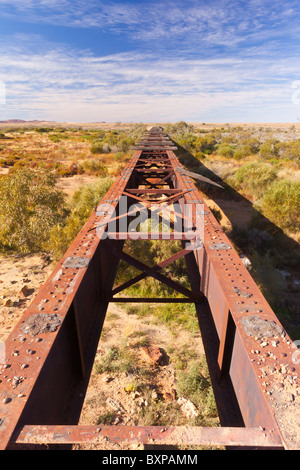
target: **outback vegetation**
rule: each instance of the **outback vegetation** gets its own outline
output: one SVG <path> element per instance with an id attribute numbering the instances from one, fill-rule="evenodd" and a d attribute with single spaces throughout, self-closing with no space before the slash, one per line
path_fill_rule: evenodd
<path id="1" fill-rule="evenodd" d="M 300 228 L 300 134 L 294 126 L 279 128 L 264 126 L 216 126 L 205 124 L 193 125 L 183 122 L 164 125 L 165 132 L 179 145 L 178 156 L 185 167 L 219 182 L 224 186 L 224 190 L 196 182 L 214 213 L 238 251 L 249 258 L 251 273 L 283 324 L 294 339 L 299 339 L 300 331 L 299 317 L 300 281 L 298 277 Z M 0 135 L 0 249 L 3 256 L 29 255 L 42 252 L 55 262 L 60 258 L 131 156 L 130 146 L 146 132 L 145 124 L 126 125 L 118 124 L 101 128 L 26 127 L 2 128 Z M 99 350 L 94 369 L 96 376 L 126 377 L 125 391 L 127 395 L 146 398 L 147 406 L 140 406 L 135 415 L 135 424 L 166 424 L 166 414 L 173 417 L 174 424 L 195 423 L 203 425 L 219 424 L 204 356 L 195 354 L 185 343 L 175 348 L 171 343 L 166 347 L 175 375 L 174 386 L 175 394 L 192 402 L 198 410 L 197 418 L 182 418 L 178 402 L 170 412 L 171 404 L 163 400 L 149 384 L 153 378 L 153 370 L 141 365 L 138 359 L 139 347 L 149 345 L 149 338 L 144 330 L 133 330 L 126 335 L 124 344 Z M 168 328 L 174 338 L 179 328 L 192 338 L 196 338 L 199 333 L 194 307 L 187 304 L 171 304 L 147 306 L 132 304 L 126 307 L 127 316 Z M 180 249 L 177 242 L 136 241 L 125 244 L 127 252 L 138 257 L 142 252 L 144 262 L 153 265 L 170 256 Z M 127 290 L 130 296 L 173 295 L 167 287 L 152 279 L 146 279 Z M 184 263 L 181 258 L 170 269 L 177 280 L 188 287 Z M 116 409 L 105 412 L 100 406 L 97 423 L 118 423 Z M 116 283 L 121 284 L 134 275 L 134 268 L 121 262 Z M 70 181 L 76 181 L 70 191 L 65 191 Z M 114 313 L 107 318 L 111 327 L 114 322 Z"/>

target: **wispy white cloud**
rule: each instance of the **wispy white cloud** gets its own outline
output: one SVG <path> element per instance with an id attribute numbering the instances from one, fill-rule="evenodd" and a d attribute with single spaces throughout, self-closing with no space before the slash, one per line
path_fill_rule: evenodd
<path id="1" fill-rule="evenodd" d="M 290 82 L 298 77 L 298 62 L 282 59 L 278 61 L 238 57 L 234 59 L 229 57 L 206 59 L 176 57 L 172 58 L 158 57 L 154 54 L 133 52 L 100 57 L 86 51 L 74 50 L 61 46 L 55 50 L 36 36 L 27 36 L 23 36 L 23 41 L 11 41 L 10 46 L 0 52 L 1 71 L 0 78 L 6 85 L 7 98 L 5 106 L 0 107 L 0 119 L 17 117 L 74 121 L 80 122 L 100 120 L 113 121 L 122 120 L 126 121 L 207 120 L 227 121 L 231 119 L 237 120 L 238 112 L 240 120 L 278 120 L 272 117 L 279 111 L 283 120 L 294 121 Z M 26 45 L 31 39 L 37 45 L 33 51 Z"/>
<path id="2" fill-rule="evenodd" d="M 170 45 L 180 39 L 183 45 L 188 46 L 193 50 L 198 45 L 218 45 L 233 46 L 246 40 L 257 41 L 265 35 L 266 29 L 271 37 L 282 37 L 283 32 L 296 34 L 298 30 L 299 3 L 295 0 L 284 1 L 258 0 L 243 1 L 233 0 L 213 0 L 209 2 L 202 0 L 179 0 L 175 2 L 171 0 L 149 2 L 131 3 L 130 0 L 107 1 L 91 0 L 87 2 L 79 0 L 0 0 L 0 7 L 3 16 L 18 17 L 22 14 L 23 21 L 44 23 L 82 28 L 98 28 L 104 31 L 111 31 L 121 34 L 126 33 L 136 40 L 145 42 L 169 40 Z M 160 45 L 153 43 L 153 47 Z"/>
<path id="3" fill-rule="evenodd" d="M 48 41 L 39 35 L 19 33 L 1 38 L 6 47 L 0 49 L 0 81 L 6 85 L 6 104 L 0 106 L 0 119 L 19 117 L 27 118 L 83 121 L 106 120 L 151 120 L 156 121 L 184 119 L 189 120 L 261 120 L 295 120 L 297 113 L 291 101 L 291 82 L 300 79 L 299 51 L 293 46 L 299 39 L 299 26 L 300 8 L 298 1 L 254 0 L 245 1 L 231 0 L 197 0 L 154 2 L 107 1 L 59 0 L 0 0 L 1 18 L 15 18 L 34 23 L 77 27 L 80 35 L 81 28 L 93 28 L 130 38 L 134 47 L 131 52 L 111 54 L 103 57 L 92 47 L 86 50 Z"/>

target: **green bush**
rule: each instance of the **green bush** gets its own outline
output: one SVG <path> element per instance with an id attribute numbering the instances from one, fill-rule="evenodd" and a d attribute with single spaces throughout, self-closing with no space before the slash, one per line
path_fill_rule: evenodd
<path id="1" fill-rule="evenodd" d="M 4 247 L 22 252 L 36 252 L 45 249 L 52 227 L 64 219 L 65 213 L 64 194 L 55 187 L 57 179 L 55 175 L 49 171 L 20 168 L 1 178 L 0 183 L 0 244 Z"/>
<path id="2" fill-rule="evenodd" d="M 189 151 L 192 151 L 195 147 L 196 136 L 194 134 L 188 133 L 181 137 L 177 138 L 176 143 L 177 144 L 185 149 Z"/>
<path id="3" fill-rule="evenodd" d="M 294 140 L 290 142 L 281 142 L 275 139 L 268 139 L 261 145 L 259 153 L 261 158 L 265 160 L 271 160 L 275 158 L 278 159 L 290 160 L 294 162 L 298 165 L 300 165 L 300 139 Z"/>
<path id="4" fill-rule="evenodd" d="M 49 138 L 53 143 L 57 143 L 61 142 L 61 140 L 58 136 L 53 134 L 54 135 L 50 135 Z"/>
<path id="5" fill-rule="evenodd" d="M 268 159 L 276 157 L 278 154 L 278 145 L 279 141 L 275 139 L 267 139 L 260 147 L 260 148 L 259 152 L 262 159 Z"/>
<path id="6" fill-rule="evenodd" d="M 98 181 L 90 185 L 84 186 L 74 193 L 69 214 L 62 223 L 59 223 L 52 227 L 49 239 L 48 249 L 54 257 L 55 259 L 59 259 L 67 249 L 79 232 L 95 207 L 96 207 L 107 192 L 112 183 L 112 178 L 100 178 Z"/>
<path id="7" fill-rule="evenodd" d="M 224 143 L 225 144 L 220 144 L 217 150 L 217 153 L 222 156 L 229 158 L 232 158 L 234 154 L 235 147 L 232 145 Z"/>
<path id="8" fill-rule="evenodd" d="M 266 217 L 270 219 L 273 223 L 284 229 L 288 229 L 297 232 L 300 228 L 300 181 L 296 182 L 282 179 L 283 180 L 274 181 L 272 185 L 267 188 L 262 198 L 257 205 Z"/>
<path id="9" fill-rule="evenodd" d="M 175 140 L 182 137 L 187 134 L 193 132 L 193 127 L 184 121 L 179 121 L 179 122 L 172 124 L 171 123 L 164 125 L 164 129 L 165 133 L 175 138 Z"/>
<path id="10" fill-rule="evenodd" d="M 198 152 L 202 152 L 206 154 L 211 154 L 214 150 L 217 143 L 216 139 L 215 139 L 214 135 L 210 134 L 205 134 L 207 135 L 197 137 L 194 143 L 195 148 Z"/>
<path id="11" fill-rule="evenodd" d="M 126 137 L 122 138 L 118 141 L 117 146 L 118 150 L 125 153 L 129 151 L 131 146 L 134 145 L 134 140 L 129 138 L 124 138 Z"/>
<path id="12" fill-rule="evenodd" d="M 210 380 L 207 370 L 207 365 L 205 368 L 205 372 L 203 372 L 203 365 L 202 361 L 197 361 L 193 360 L 187 369 L 179 372 L 177 379 L 177 393 L 193 402 L 199 410 L 203 410 L 204 415 L 212 417 L 216 417 L 218 414 Z"/>
<path id="13" fill-rule="evenodd" d="M 98 141 L 94 142 L 91 146 L 91 148 L 90 150 L 92 154 L 99 154 L 103 153 L 103 146 L 102 142 L 99 142 Z"/>
<path id="14" fill-rule="evenodd" d="M 114 346 L 106 350 L 105 354 L 95 363 L 94 367 L 95 373 L 100 374 L 106 372 L 120 373 L 118 372 L 129 373 L 138 372 L 138 368 L 136 363 L 136 359 L 134 353 L 124 344 L 119 348 Z"/>
<path id="15" fill-rule="evenodd" d="M 266 163 L 253 163 L 248 163 L 239 168 L 232 179 L 232 181 L 236 183 L 236 187 L 251 196 L 255 199 L 261 198 L 263 194 L 267 189 L 270 184 L 277 178 L 277 173 L 275 169 L 270 164 Z"/>
<path id="16" fill-rule="evenodd" d="M 35 132 L 40 133 L 47 133 L 53 131 L 53 128 L 41 127 L 40 128 L 36 128 L 35 131 Z"/>
<path id="17" fill-rule="evenodd" d="M 108 171 L 107 167 L 104 166 L 101 160 L 102 159 L 93 159 L 84 161 L 82 166 L 85 173 L 94 174 L 94 175 L 103 177 L 107 175 Z"/>
<path id="18" fill-rule="evenodd" d="M 299 165 L 300 165 L 300 139 L 290 142 L 284 142 L 277 145 L 278 149 L 278 153 L 279 157 L 287 160 L 291 160 Z"/>
<path id="19" fill-rule="evenodd" d="M 233 158 L 237 160 L 240 160 L 248 156 L 256 154 L 258 152 L 258 148 L 255 143 L 255 141 L 249 141 L 237 146 L 234 150 L 233 154 Z"/>

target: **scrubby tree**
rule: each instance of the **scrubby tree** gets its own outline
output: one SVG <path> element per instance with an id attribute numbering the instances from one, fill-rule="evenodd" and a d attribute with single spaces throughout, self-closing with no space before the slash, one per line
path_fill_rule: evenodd
<path id="1" fill-rule="evenodd" d="M 48 250 L 56 259 L 60 258 L 77 235 L 92 212 L 93 210 L 99 203 L 110 187 L 113 181 L 110 177 L 105 178 L 101 178 L 93 184 L 84 186 L 76 191 L 73 196 L 69 214 L 65 219 L 52 227 L 48 244 Z"/>
<path id="2" fill-rule="evenodd" d="M 0 244 L 4 247 L 22 252 L 36 252 L 44 249 L 48 240 L 49 234 L 53 226 L 63 219 L 65 213 L 64 194 L 56 188 L 57 177 L 50 171 L 41 169 L 37 170 L 26 168 L 20 168 L 6 175 L 0 179 Z"/>
<path id="3" fill-rule="evenodd" d="M 237 189 L 239 189 L 254 199 L 259 199 L 264 193 L 268 188 L 271 183 L 277 178 L 277 172 L 271 164 L 265 163 L 260 163 L 250 162 L 240 167 L 235 174 L 233 178 L 236 184 Z"/>
<path id="4" fill-rule="evenodd" d="M 195 148 L 198 152 L 202 152 L 206 154 L 211 154 L 214 150 L 217 143 L 217 142 L 214 135 L 212 134 L 205 134 L 207 135 L 199 136 L 197 137 L 194 143 Z"/>
<path id="5" fill-rule="evenodd" d="M 291 181 L 283 179 L 282 180 L 274 181 L 274 183 L 268 187 L 263 197 L 258 204 L 264 215 L 281 228 L 290 230 L 296 232 L 300 230 L 300 182 Z"/>
<path id="6" fill-rule="evenodd" d="M 279 141 L 276 139 L 267 139 L 260 147 L 260 148 L 259 152 L 262 159 L 268 159 L 276 157 L 278 154 L 278 145 Z"/>
<path id="7" fill-rule="evenodd" d="M 222 156 L 230 158 L 232 158 L 234 154 L 235 146 L 225 143 L 221 143 L 223 144 L 220 144 L 217 150 L 217 153 Z"/>

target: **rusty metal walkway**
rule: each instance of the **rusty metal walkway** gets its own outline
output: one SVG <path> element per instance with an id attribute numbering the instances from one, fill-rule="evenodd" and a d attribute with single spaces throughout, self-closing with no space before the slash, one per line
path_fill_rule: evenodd
<path id="1" fill-rule="evenodd" d="M 197 190 L 192 178 L 202 178 L 184 170 L 175 154 L 176 146 L 160 127 L 154 127 L 136 144 L 134 155 L 86 223 L 5 343 L 5 358 L 0 368 L 0 450 L 38 448 L 46 443 L 50 448 L 77 443 L 101 443 L 105 442 L 141 443 L 155 445 L 218 445 L 237 448 L 300 449 L 299 386 L 299 361 L 295 360 L 295 347 L 242 262 L 234 248 Z M 160 426 L 141 427 L 113 426 L 78 426 L 79 419 L 108 305 L 113 302 L 191 302 L 195 304 L 221 425 L 217 428 Z M 122 250 L 127 239 L 181 240 L 182 250 L 154 267 L 147 266 L 142 260 L 134 258 Z M 150 275 L 174 290 L 179 296 L 168 298 L 129 298 L 120 296 L 123 290 Z M 163 269 L 180 257 L 185 257 L 191 288 L 186 288 L 163 273 Z M 140 270 L 141 274 L 120 286 L 113 286 L 120 259 Z M 140 223 L 151 217 L 151 230 L 142 231 Z"/>

